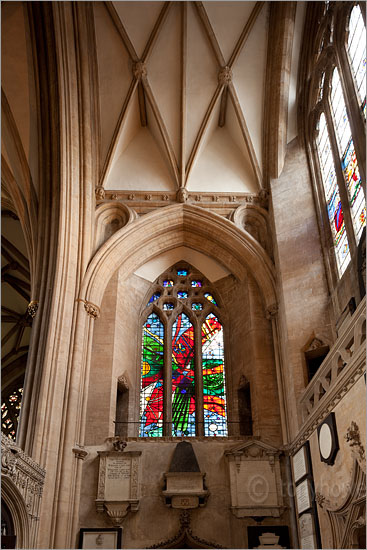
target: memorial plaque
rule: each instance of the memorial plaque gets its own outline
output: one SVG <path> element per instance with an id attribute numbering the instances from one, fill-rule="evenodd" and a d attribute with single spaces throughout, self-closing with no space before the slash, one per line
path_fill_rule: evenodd
<path id="1" fill-rule="evenodd" d="M 308 480 L 306 479 L 296 487 L 296 498 L 297 504 L 298 514 L 300 514 L 311 507 L 311 501 L 310 486 Z"/>
<path id="2" fill-rule="evenodd" d="M 307 468 L 306 448 L 303 445 L 299 450 L 292 458 L 293 468 L 294 480 L 296 484 L 298 481 L 308 473 Z"/>
<path id="3" fill-rule="evenodd" d="M 108 456 L 106 464 L 105 493 L 105 500 L 117 501 L 124 500 L 128 500 L 130 496 L 131 462 L 131 458 L 126 458 L 123 456 Z"/>

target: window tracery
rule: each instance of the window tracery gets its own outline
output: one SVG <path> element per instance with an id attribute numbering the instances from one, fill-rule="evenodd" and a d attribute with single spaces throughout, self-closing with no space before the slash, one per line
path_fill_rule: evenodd
<path id="1" fill-rule="evenodd" d="M 321 35 L 317 43 L 323 45 L 316 47 L 317 51 L 311 71 L 312 86 L 309 106 L 311 150 L 316 153 L 313 158 L 315 174 L 321 185 L 320 206 L 324 205 L 324 213 L 320 212 L 322 219 L 328 218 L 335 256 L 335 271 L 340 279 L 355 253 L 366 222 L 365 194 L 362 183 L 365 172 L 364 160 L 365 140 L 365 128 L 360 123 L 365 118 L 366 74 L 366 49 L 365 26 L 359 5 L 355 3 L 334 3 L 329 5 L 320 20 Z M 359 115 L 350 120 L 357 112 L 357 104 L 360 109 Z M 361 118 L 359 122 L 355 118 Z"/>
<path id="2" fill-rule="evenodd" d="M 225 378 L 224 366 L 225 365 L 223 327 L 219 319 L 221 314 L 216 294 L 205 277 L 190 266 L 181 264 L 171 269 L 157 280 L 152 289 L 143 313 L 145 321 L 143 325 L 141 363 L 140 422 L 140 436 L 151 437 L 169 436 L 188 437 L 197 435 L 214 436 L 227 436 L 227 420 Z"/>

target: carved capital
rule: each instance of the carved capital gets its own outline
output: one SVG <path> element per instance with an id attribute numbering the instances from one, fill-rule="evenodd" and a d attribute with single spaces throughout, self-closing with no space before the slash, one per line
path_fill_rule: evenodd
<path id="1" fill-rule="evenodd" d="M 269 320 L 274 320 L 278 313 L 278 305 L 275 303 L 269 306 L 266 311 L 266 318 Z"/>
<path id="2" fill-rule="evenodd" d="M 27 312 L 30 317 L 32 317 L 32 319 L 35 317 L 39 306 L 39 302 L 35 300 L 33 300 L 28 304 L 27 308 Z"/>
<path id="3" fill-rule="evenodd" d="M 177 202 L 183 203 L 187 202 L 188 198 L 188 192 L 185 188 L 181 188 L 177 191 L 176 198 Z"/>
<path id="4" fill-rule="evenodd" d="M 137 61 L 133 66 L 133 73 L 134 75 L 137 80 L 142 80 L 146 79 L 147 75 L 147 69 L 145 63 L 141 61 Z"/>
<path id="5" fill-rule="evenodd" d="M 73 452 L 76 458 L 83 460 L 86 458 L 89 453 L 84 448 L 84 446 L 80 445 L 77 444 L 76 446 L 72 448 L 72 452 Z"/>
<path id="6" fill-rule="evenodd" d="M 219 71 L 218 76 L 218 81 L 220 85 L 226 86 L 232 82 L 232 78 L 233 74 L 231 68 L 227 66 L 225 66 Z"/>
<path id="7" fill-rule="evenodd" d="M 101 186 L 97 186 L 95 190 L 96 201 L 97 200 L 104 200 L 105 196 L 105 191 L 103 187 Z"/>

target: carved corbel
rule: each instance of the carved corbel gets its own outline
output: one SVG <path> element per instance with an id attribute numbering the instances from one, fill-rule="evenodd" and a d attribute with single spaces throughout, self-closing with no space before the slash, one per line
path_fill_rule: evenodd
<path id="1" fill-rule="evenodd" d="M 95 319 L 99 318 L 100 314 L 100 308 L 96 305 L 86 300 L 84 300 L 79 298 L 75 300 L 77 301 L 75 302 L 81 302 L 84 304 L 84 308 L 86 312 L 91 318 L 95 320 Z"/>
<path id="2" fill-rule="evenodd" d="M 84 448 L 84 446 L 77 444 L 76 445 L 76 446 L 72 448 L 72 451 L 77 459 L 79 459 L 84 460 L 87 456 L 89 453 Z"/>
<path id="3" fill-rule="evenodd" d="M 103 187 L 102 186 L 98 186 L 95 188 L 95 192 L 96 200 L 99 201 L 104 200 L 105 198 L 105 191 Z"/>

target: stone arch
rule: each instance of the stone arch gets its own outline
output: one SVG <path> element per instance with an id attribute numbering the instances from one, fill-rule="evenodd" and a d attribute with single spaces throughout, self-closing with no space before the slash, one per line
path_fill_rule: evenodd
<path id="1" fill-rule="evenodd" d="M 263 248 L 249 235 L 227 219 L 196 206 L 185 204 L 179 204 L 152 212 L 122 227 L 103 244 L 93 258 L 84 279 L 81 291 L 81 297 L 91 303 L 100 305 L 106 286 L 112 275 L 123 264 L 126 275 L 133 272 L 145 262 L 166 251 L 184 245 L 199 251 L 225 265 L 238 280 L 242 281 L 248 269 L 258 284 L 263 297 L 264 305 L 267 308 L 276 303 L 276 296 L 273 264 Z"/>
<path id="2" fill-rule="evenodd" d="M 13 521 L 15 534 L 16 534 L 16 548 L 30 548 L 30 522 L 26 504 L 19 490 L 10 478 L 6 476 L 2 476 L 2 498 L 9 510 Z"/>

